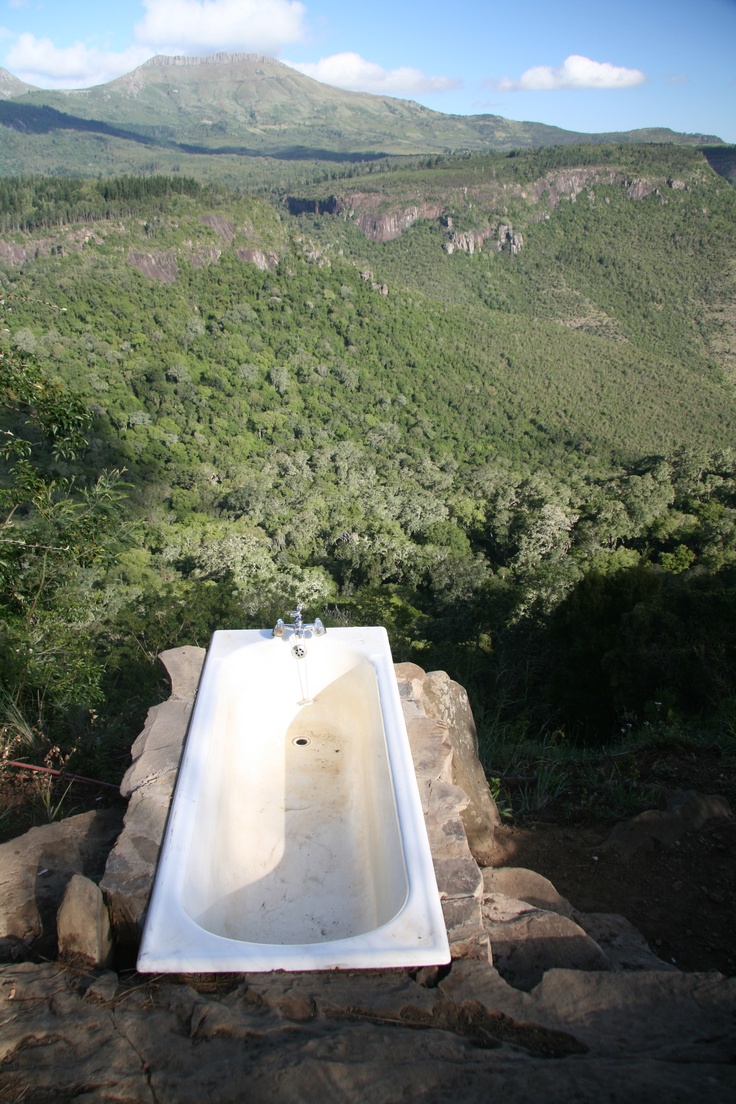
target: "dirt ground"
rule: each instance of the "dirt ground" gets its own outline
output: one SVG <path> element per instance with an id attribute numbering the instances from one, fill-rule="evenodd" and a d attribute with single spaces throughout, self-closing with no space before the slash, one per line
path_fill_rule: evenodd
<path id="1" fill-rule="evenodd" d="M 546 876 L 561 894 L 580 912 L 615 912 L 623 915 L 639 929 L 657 955 L 686 971 L 716 970 L 726 975 L 736 975 L 736 821 L 721 819 L 707 822 L 700 830 L 689 832 L 667 850 L 655 844 L 653 850 L 641 850 L 625 860 L 614 849 L 602 853 L 600 846 L 612 830 L 610 821 L 574 826 L 539 823 L 521 826 L 505 826 L 499 831 L 500 858 L 495 865 L 526 867 Z"/>

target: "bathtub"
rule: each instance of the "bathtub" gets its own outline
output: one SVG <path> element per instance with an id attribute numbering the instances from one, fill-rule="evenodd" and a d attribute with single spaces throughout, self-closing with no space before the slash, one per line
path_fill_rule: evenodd
<path id="1" fill-rule="evenodd" d="M 383 628 L 330 629 L 325 636 L 304 638 L 305 656 L 296 658 L 292 633 L 278 639 L 268 630 L 216 631 L 206 659 L 184 749 L 145 924 L 137 967 L 140 972 L 229 972 L 377 968 L 447 963 L 450 953 L 387 635 Z"/>

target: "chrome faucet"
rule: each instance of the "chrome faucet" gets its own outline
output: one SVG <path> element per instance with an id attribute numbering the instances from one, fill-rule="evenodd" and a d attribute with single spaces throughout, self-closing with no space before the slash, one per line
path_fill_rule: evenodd
<path id="1" fill-rule="evenodd" d="M 292 618 L 292 624 L 288 625 L 279 617 L 273 630 L 274 637 L 282 637 L 289 631 L 293 634 L 295 641 L 302 641 L 306 635 L 310 634 L 316 637 L 324 635 L 327 631 L 318 617 L 311 623 L 305 623 L 302 616 L 303 604 L 297 604 L 296 610 L 289 612 L 288 616 Z"/>

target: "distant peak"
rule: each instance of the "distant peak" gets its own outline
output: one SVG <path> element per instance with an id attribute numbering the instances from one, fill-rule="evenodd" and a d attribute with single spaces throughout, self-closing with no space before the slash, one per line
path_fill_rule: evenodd
<path id="1" fill-rule="evenodd" d="M 156 55 L 143 64 L 140 68 L 175 66 L 183 67 L 205 65 L 223 65 L 241 62 L 261 63 L 281 65 L 276 59 L 268 56 L 249 53 L 236 53 L 221 52 L 206 56 L 190 56 L 178 55 L 174 56 L 162 55 Z"/>
<path id="2" fill-rule="evenodd" d="M 35 91 L 36 87 L 20 80 L 7 70 L 0 66 L 0 99 L 9 99 L 28 91 Z"/>

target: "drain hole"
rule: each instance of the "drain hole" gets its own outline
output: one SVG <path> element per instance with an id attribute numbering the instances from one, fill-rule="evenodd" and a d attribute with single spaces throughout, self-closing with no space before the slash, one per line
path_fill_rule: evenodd
<path id="1" fill-rule="evenodd" d="M 301 737 L 303 738 L 297 738 L 293 740 L 293 744 L 297 746 L 305 746 L 309 744 L 311 740 Z"/>

